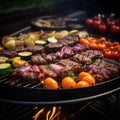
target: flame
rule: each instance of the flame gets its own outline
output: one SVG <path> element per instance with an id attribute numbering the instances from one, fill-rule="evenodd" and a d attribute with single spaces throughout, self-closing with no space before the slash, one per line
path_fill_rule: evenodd
<path id="1" fill-rule="evenodd" d="M 44 119 L 49 120 L 55 120 L 56 117 L 56 120 L 60 120 L 61 106 L 54 106 L 48 109 L 47 107 L 45 107 L 43 108 L 38 111 L 33 117 L 34 120 L 39 120 L 37 119 L 41 116 L 39 115 L 45 114 L 45 116 L 46 118 Z"/>
<path id="2" fill-rule="evenodd" d="M 46 108 L 43 108 L 39 110 L 36 114 L 36 115 L 33 116 L 33 119 L 36 120 L 37 120 L 40 115 L 44 110 Z"/>

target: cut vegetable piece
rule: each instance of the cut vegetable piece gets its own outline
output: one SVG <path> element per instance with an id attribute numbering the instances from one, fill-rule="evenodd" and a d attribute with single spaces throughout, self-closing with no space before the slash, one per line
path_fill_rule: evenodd
<path id="1" fill-rule="evenodd" d="M 18 55 L 19 57 L 20 55 L 21 59 L 29 60 L 32 54 L 32 52 L 19 52 Z"/>
<path id="2" fill-rule="evenodd" d="M 12 71 L 12 67 L 11 64 L 7 63 L 1 63 L 0 66 L 0 75 L 4 75 L 10 73 L 8 72 Z"/>
<path id="3" fill-rule="evenodd" d="M 0 63 L 3 63 L 8 62 L 6 61 L 10 59 L 9 58 L 2 56 L 0 56 Z"/>
<path id="4" fill-rule="evenodd" d="M 44 45 L 48 43 L 44 40 L 36 40 L 35 43 L 37 45 Z"/>
<path id="5" fill-rule="evenodd" d="M 51 37 L 47 39 L 48 42 L 53 43 L 57 43 L 58 41 L 58 40 L 52 37 Z"/>

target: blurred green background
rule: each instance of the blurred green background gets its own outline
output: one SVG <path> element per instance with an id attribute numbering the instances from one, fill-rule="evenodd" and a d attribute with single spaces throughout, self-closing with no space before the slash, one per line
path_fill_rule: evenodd
<path id="1" fill-rule="evenodd" d="M 50 10 L 48 11 L 56 9 L 58 5 L 65 3 L 69 1 L 69 2 L 72 0 L 1 0 L 0 5 L 0 13 L 4 13 L 16 11 L 21 11 L 29 9 L 34 9 L 32 8 L 36 9 L 40 10 L 38 11 Z"/>

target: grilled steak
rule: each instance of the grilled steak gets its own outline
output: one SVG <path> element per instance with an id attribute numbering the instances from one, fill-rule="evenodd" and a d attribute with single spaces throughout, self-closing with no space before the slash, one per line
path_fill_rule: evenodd
<path id="1" fill-rule="evenodd" d="M 40 54 L 44 52 L 44 47 L 41 45 L 37 45 L 35 46 L 30 46 L 26 47 L 26 51 L 29 51 L 33 53 L 34 54 Z"/>
<path id="2" fill-rule="evenodd" d="M 42 64 L 46 64 L 48 62 L 41 56 L 43 55 L 38 54 L 36 55 L 31 56 L 31 63 L 34 64 L 41 65 Z"/>
<path id="3" fill-rule="evenodd" d="M 57 59 L 57 57 L 55 53 L 50 53 L 48 54 L 43 54 L 44 59 L 48 62 L 46 63 L 55 62 Z"/>
<path id="4" fill-rule="evenodd" d="M 52 52 L 56 52 L 62 48 L 64 46 L 60 43 L 48 43 L 45 47 L 46 52 L 48 53 Z"/>
<path id="5" fill-rule="evenodd" d="M 42 71 L 45 75 L 45 77 L 49 77 L 56 78 L 57 76 L 57 75 L 54 71 L 49 68 L 49 66 L 45 65 L 40 65 L 39 67 L 40 71 Z"/>
<path id="6" fill-rule="evenodd" d="M 73 60 L 79 63 L 83 63 L 86 64 L 94 61 L 99 58 L 103 58 L 103 56 L 102 51 L 94 50 L 88 50 L 79 54 L 75 54 L 73 57 Z"/>
<path id="7" fill-rule="evenodd" d="M 82 69 L 82 64 L 78 63 L 68 59 L 63 59 L 59 61 L 58 64 L 66 67 L 66 66 L 70 66 L 68 67 L 72 69 L 69 71 L 73 71 L 75 73 L 81 72 L 83 68 Z"/>

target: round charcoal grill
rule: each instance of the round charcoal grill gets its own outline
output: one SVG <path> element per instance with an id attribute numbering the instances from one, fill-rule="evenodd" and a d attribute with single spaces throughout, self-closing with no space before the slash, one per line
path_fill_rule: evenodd
<path id="1" fill-rule="evenodd" d="M 10 82 L 10 78 L 11 79 L 9 75 L 0 76 L 0 102 L 12 103 L 16 104 L 35 105 L 60 105 L 74 103 L 80 102 L 84 102 L 99 98 L 113 93 L 115 92 L 119 92 L 120 90 L 120 74 L 118 74 L 118 75 L 108 80 L 90 87 L 84 88 L 67 89 L 49 90 L 44 89 L 40 88 L 40 83 L 38 82 L 29 82 L 20 80 L 20 81 L 13 83 Z M 28 27 L 24 29 L 17 32 L 11 35 L 16 35 L 21 33 L 22 32 L 26 33 L 32 30 Z"/>
<path id="2" fill-rule="evenodd" d="M 120 76 L 114 77 L 114 78 L 102 83 L 96 84 L 96 85 L 85 88 L 71 89 L 50 90 L 46 90 L 39 87 L 40 85 L 39 83 L 35 82 L 29 83 L 25 81 L 21 81 L 12 85 L 9 84 L 9 75 L 4 76 L 0 77 L 1 81 L 0 79 L 0 100 L 1 102 L 5 102 L 17 104 L 34 105 L 58 105 L 74 103 L 87 101 L 102 97 L 106 95 L 107 95 L 111 94 L 120 90 Z"/>

